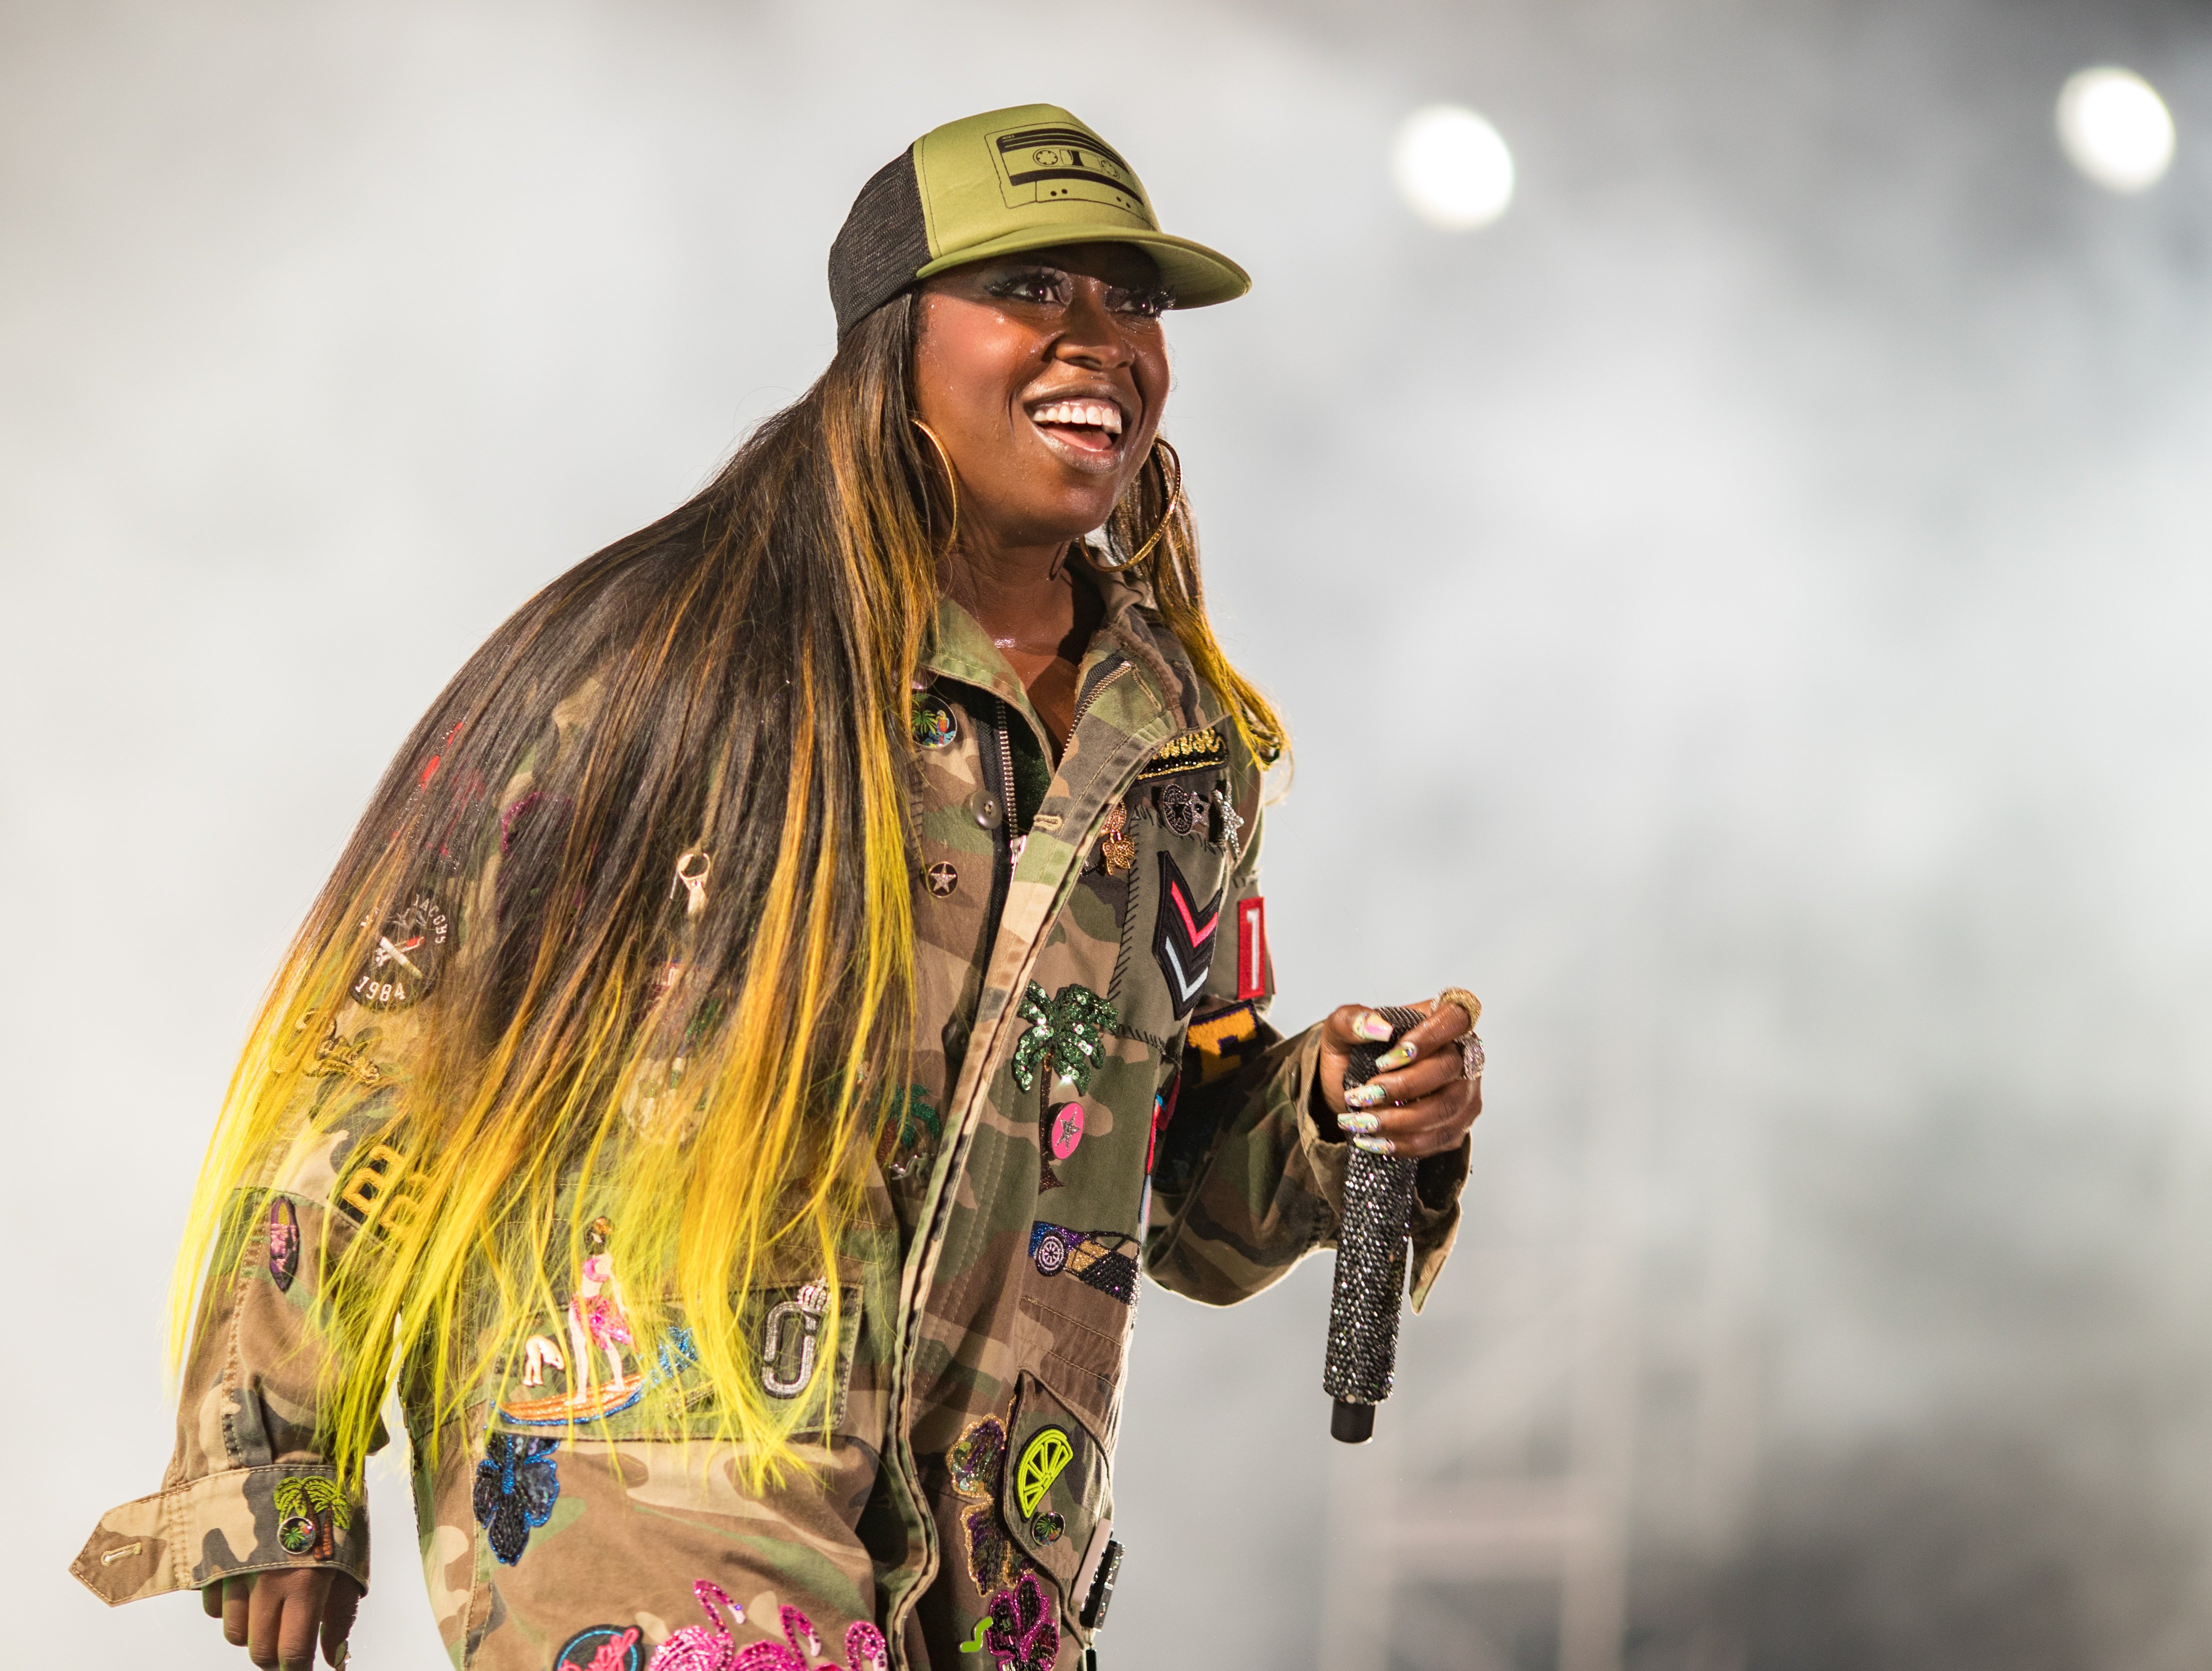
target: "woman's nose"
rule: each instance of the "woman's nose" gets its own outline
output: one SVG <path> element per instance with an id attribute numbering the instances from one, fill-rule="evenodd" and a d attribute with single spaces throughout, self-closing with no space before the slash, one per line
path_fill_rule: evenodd
<path id="1" fill-rule="evenodd" d="M 1131 364 L 1137 351 L 1115 314 L 1104 304 L 1103 288 L 1092 280 L 1079 283 L 1054 347 L 1054 356 L 1095 367 L 1114 368 Z"/>

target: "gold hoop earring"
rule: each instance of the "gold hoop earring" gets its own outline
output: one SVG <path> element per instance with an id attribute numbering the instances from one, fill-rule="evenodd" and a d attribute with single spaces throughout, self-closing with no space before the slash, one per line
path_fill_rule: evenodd
<path id="1" fill-rule="evenodd" d="M 1103 562 L 1100 566 L 1114 570 L 1133 568 L 1148 559 L 1169 528 L 1182 501 L 1183 490 L 1179 454 L 1164 438 L 1156 437 L 1152 447 L 1166 455 L 1161 468 L 1170 489 L 1167 507 L 1152 533 L 1131 556 L 1119 562 Z"/>
<path id="2" fill-rule="evenodd" d="M 947 451 L 930 427 L 918 418 L 910 418 L 909 422 L 927 437 L 938 455 L 946 477 L 951 506 L 951 527 L 944 550 L 939 554 L 940 558 L 949 555 L 957 544 L 959 520 L 959 507 L 957 477 Z"/>

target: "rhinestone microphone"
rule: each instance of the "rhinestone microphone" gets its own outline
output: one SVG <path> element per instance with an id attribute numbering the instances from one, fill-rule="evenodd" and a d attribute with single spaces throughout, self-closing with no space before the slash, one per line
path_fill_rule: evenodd
<path id="1" fill-rule="evenodd" d="M 1376 1154 L 1352 1145 L 1348 1155 L 1322 1388 L 1334 1399 L 1330 1425 L 1331 1437 L 1347 1443 L 1364 1443 L 1372 1436 L 1375 1407 L 1392 1393 L 1407 1255 L 1416 1160 Z M 1354 1045 L 1344 1079 L 1347 1091 L 1374 1079 L 1378 1058 L 1423 1018 L 1422 1012 L 1400 1006 L 1377 1011 L 1394 1029 L 1389 1042 Z"/>

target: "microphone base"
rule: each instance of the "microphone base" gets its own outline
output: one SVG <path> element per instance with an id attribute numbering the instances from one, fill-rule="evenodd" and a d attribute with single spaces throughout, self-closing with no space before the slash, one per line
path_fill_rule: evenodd
<path id="1" fill-rule="evenodd" d="M 1334 1401 L 1330 1422 L 1331 1438 L 1345 1443 L 1356 1444 L 1370 1442 L 1373 1435 L 1375 1407 L 1371 1404 L 1338 1399 Z"/>

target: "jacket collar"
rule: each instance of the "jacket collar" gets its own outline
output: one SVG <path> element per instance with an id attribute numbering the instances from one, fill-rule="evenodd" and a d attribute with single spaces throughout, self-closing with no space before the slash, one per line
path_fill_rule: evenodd
<path id="1" fill-rule="evenodd" d="M 1227 714 L 1220 698 L 1196 673 L 1178 640 L 1160 623 L 1149 577 L 1086 564 L 1087 572 L 1104 605 L 1102 622 L 1085 654 L 1078 686 L 1086 690 L 1117 649 L 1152 687 L 1163 708 L 1179 715 L 1182 729 L 1218 724 Z M 984 629 L 965 608 L 949 598 L 939 598 L 933 633 L 917 670 L 919 684 L 938 677 L 957 680 L 999 697 L 1036 723 L 1025 688 Z"/>

